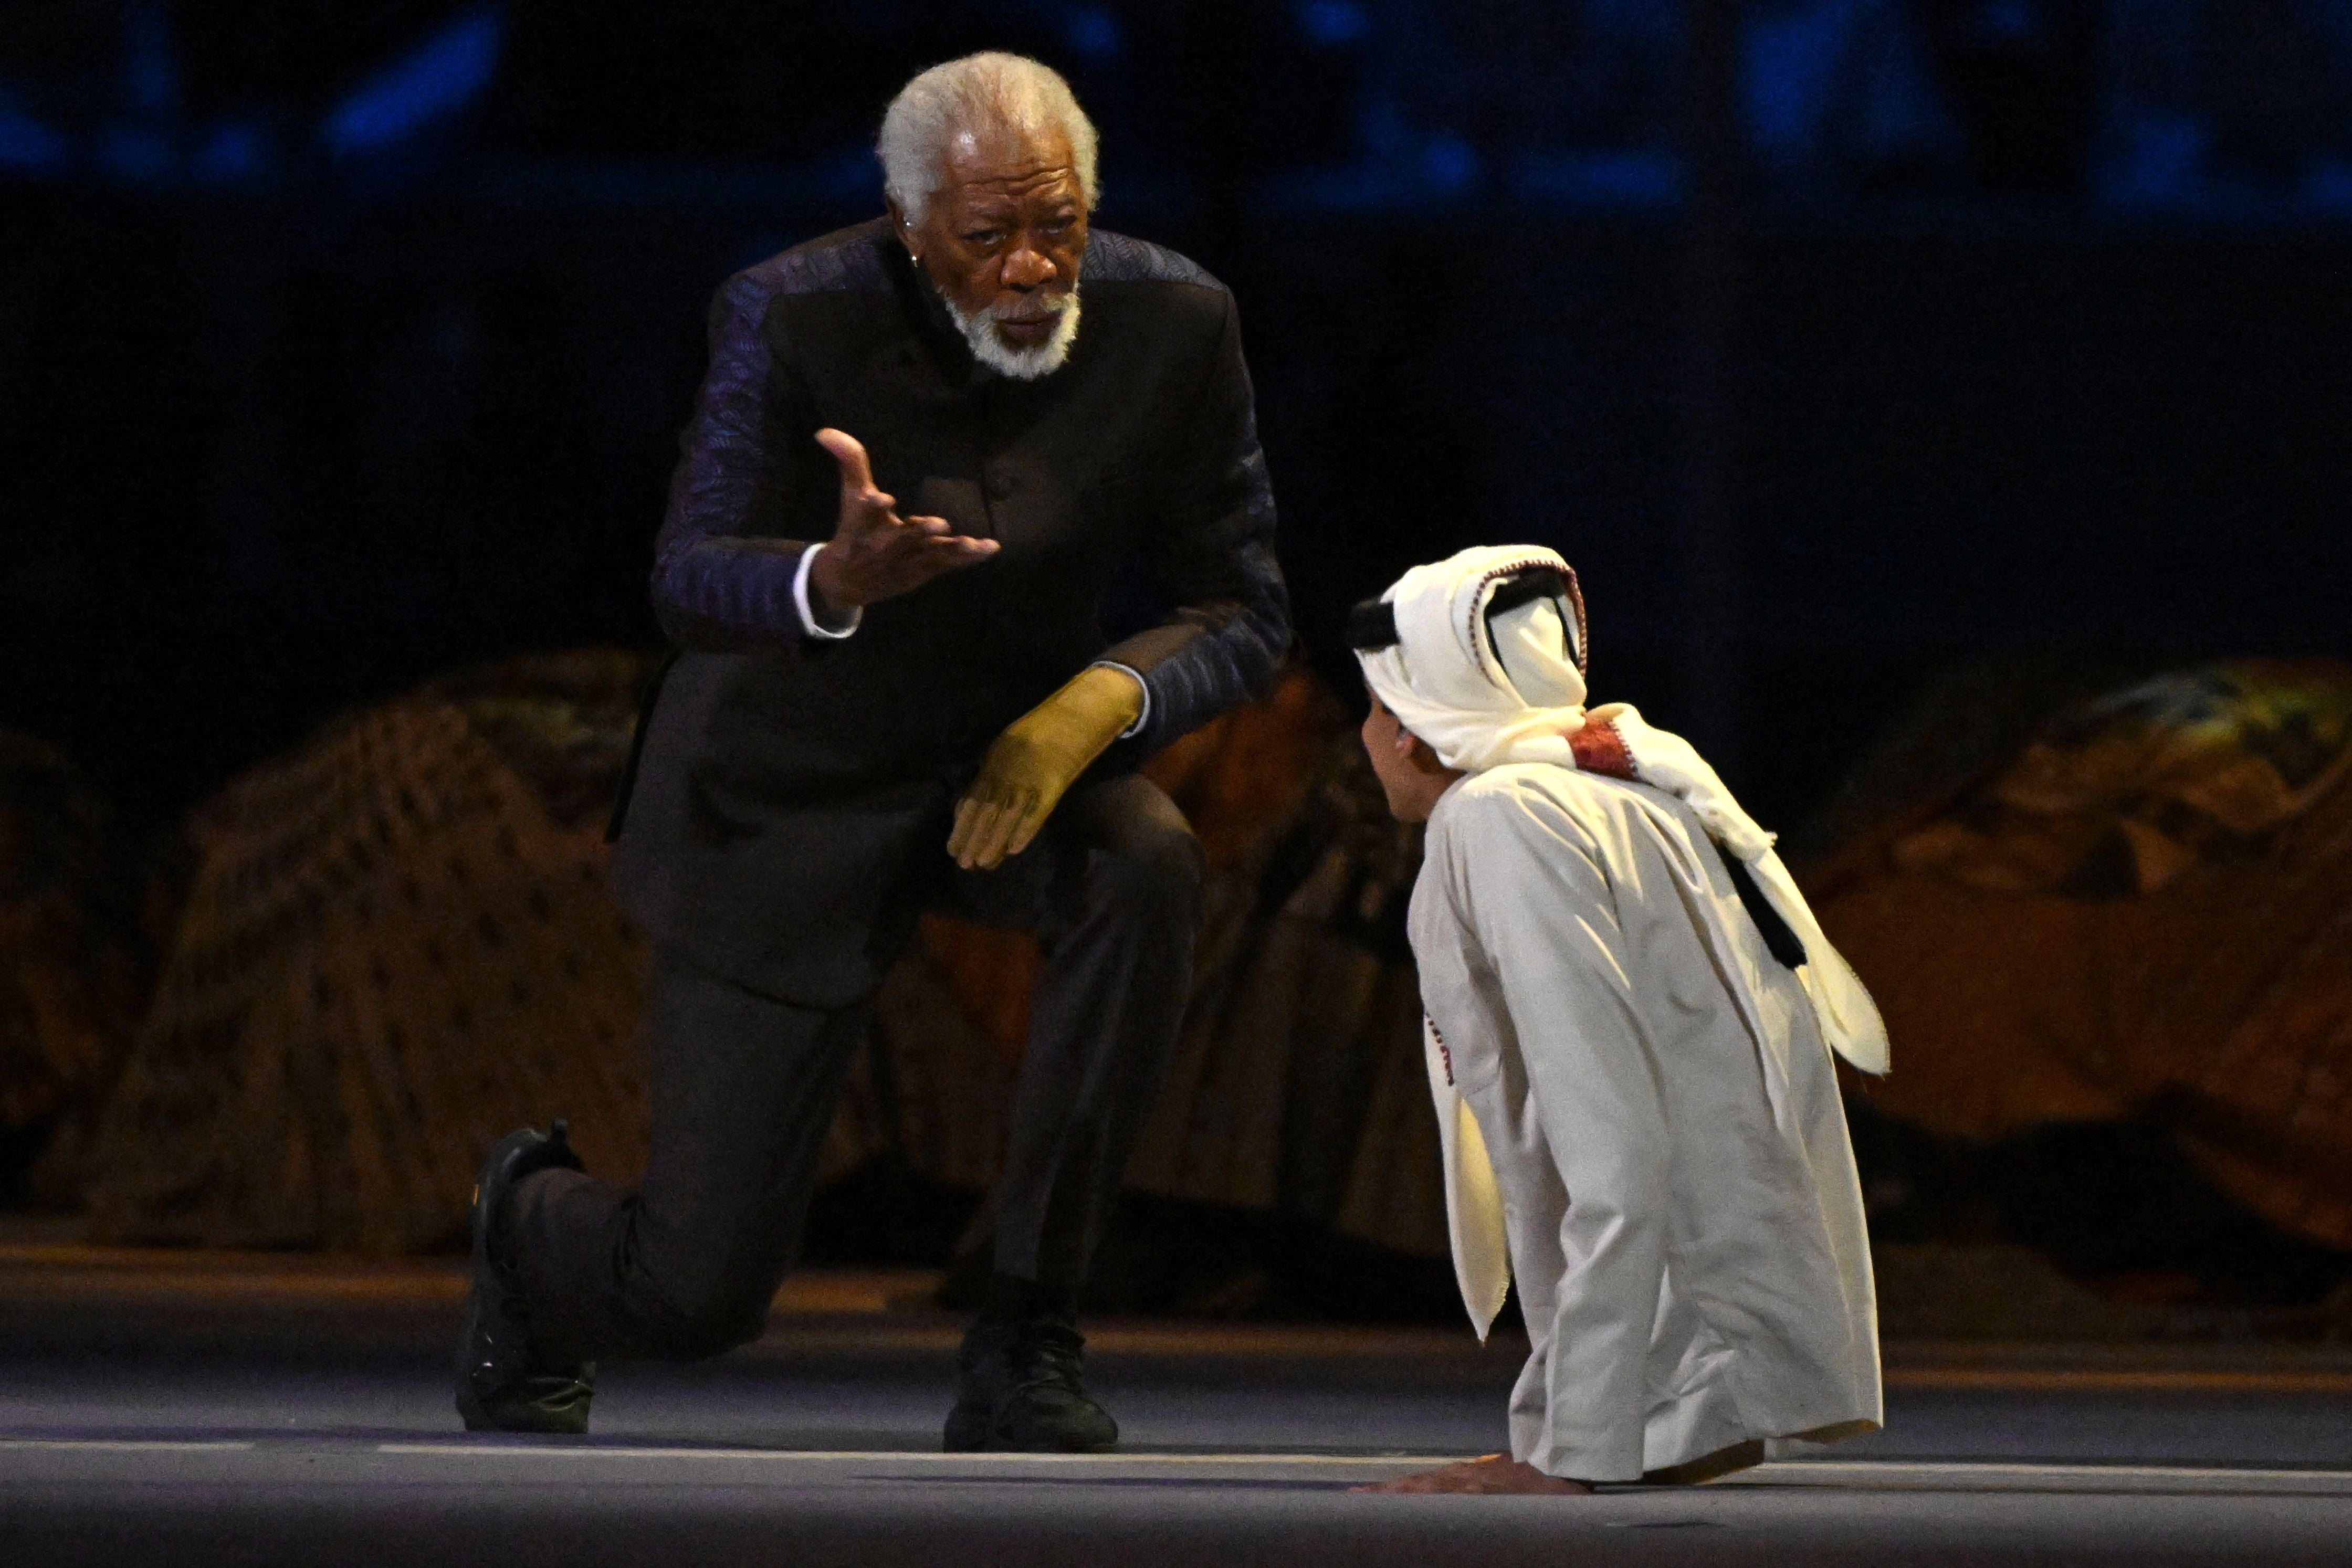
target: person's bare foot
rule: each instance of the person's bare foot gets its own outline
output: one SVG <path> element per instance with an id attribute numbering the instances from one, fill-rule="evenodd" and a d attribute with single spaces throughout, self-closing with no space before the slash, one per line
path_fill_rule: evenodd
<path id="1" fill-rule="evenodd" d="M 1374 1492 L 1533 1495 L 1590 1495 L 1593 1488 L 1580 1481 L 1550 1476 L 1526 1463 L 1493 1454 L 1372 1485 L 1354 1487 L 1351 1490 Z"/>

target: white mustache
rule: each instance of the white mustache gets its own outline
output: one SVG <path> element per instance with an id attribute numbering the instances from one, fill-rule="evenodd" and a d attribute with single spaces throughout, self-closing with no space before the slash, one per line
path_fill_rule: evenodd
<path id="1" fill-rule="evenodd" d="M 996 322 L 1034 323 L 1040 320 L 1058 319 L 1068 308 L 1071 298 L 1070 293 L 1066 291 L 1059 294 L 1041 297 L 1035 303 L 1042 304 L 1042 308 L 1032 311 L 1032 302 L 1024 302 L 1021 307 L 1010 308 L 992 305 L 988 308 L 988 316 Z"/>

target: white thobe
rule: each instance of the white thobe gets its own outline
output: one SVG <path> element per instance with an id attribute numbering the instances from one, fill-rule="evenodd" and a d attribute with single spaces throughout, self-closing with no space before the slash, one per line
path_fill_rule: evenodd
<path id="1" fill-rule="evenodd" d="M 1549 764 L 1512 764 L 1469 776 L 1447 790 L 1433 810 L 1409 923 L 1425 1005 L 1458 1272 L 1481 1335 L 1501 1301 L 1503 1245 L 1517 1278 L 1532 1351 L 1510 1402 L 1512 1455 L 1554 1476 L 1620 1481 L 1697 1462 L 1756 1439 L 1847 1436 L 1882 1419 L 1874 1295 L 1861 1197 L 1831 1057 L 1806 980 L 1773 959 L 1691 808 L 1660 789 Z M 1820 971 L 1852 980 L 1798 902 L 1797 927 Z M 1775 904 L 1798 898 L 1775 858 L 1758 867 Z"/>

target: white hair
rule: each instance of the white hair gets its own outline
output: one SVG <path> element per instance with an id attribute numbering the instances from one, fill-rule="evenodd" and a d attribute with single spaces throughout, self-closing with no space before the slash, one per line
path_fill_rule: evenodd
<path id="1" fill-rule="evenodd" d="M 1091 211 L 1098 200 L 1097 132 L 1060 74 L 1033 58 L 989 50 L 929 68 L 908 81 L 886 110 L 876 149 L 884 172 L 886 193 L 909 219 L 921 222 L 930 194 L 942 180 L 942 162 L 950 141 L 959 131 L 1003 129 L 1028 136 L 1056 131 L 1067 139 L 1085 205 Z"/>

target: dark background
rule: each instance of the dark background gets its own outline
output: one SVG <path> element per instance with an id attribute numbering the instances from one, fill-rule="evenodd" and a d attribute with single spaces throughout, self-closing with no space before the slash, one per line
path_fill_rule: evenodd
<path id="1" fill-rule="evenodd" d="M 703 304 L 730 270 L 879 208 L 869 141 L 887 99 L 914 69 L 981 46 L 1032 52 L 1067 72 L 1104 134 L 1102 225 L 1176 246 L 1229 281 L 1240 298 L 1307 653 L 1354 695 L 1337 616 L 1405 565 L 1477 541 L 1552 542 L 1582 570 L 1594 623 L 1596 700 L 1628 698 L 1700 741 L 1769 825 L 1801 821 L 1895 705 L 1952 660 L 2022 651 L 2127 661 L 2261 652 L 2351 654 L 2344 499 L 2352 473 L 2352 5 L 2338 0 L 1297 0 L 561 4 L 553 0 L 11 0 L 0 24 L 0 719 L 64 747 L 142 832 L 331 715 L 455 663 L 538 647 L 656 641 L 644 581 L 676 437 L 701 371 Z"/>

